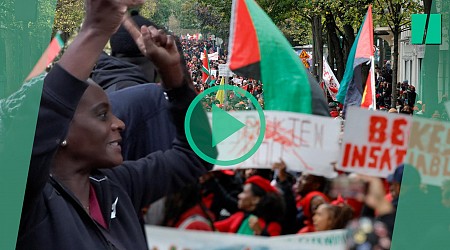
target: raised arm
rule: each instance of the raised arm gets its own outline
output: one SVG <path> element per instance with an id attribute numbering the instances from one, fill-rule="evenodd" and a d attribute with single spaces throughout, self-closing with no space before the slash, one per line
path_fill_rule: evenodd
<path id="1" fill-rule="evenodd" d="M 40 213 L 45 207 L 40 197 L 48 178 L 53 157 L 60 144 L 65 138 L 71 121 L 80 99 L 87 87 L 86 81 L 98 57 L 111 35 L 120 26 L 128 6 L 141 3 L 137 0 L 86 0 L 86 17 L 80 32 L 59 62 L 45 78 L 38 118 L 25 195 L 20 227 L 22 231 L 26 226 L 31 226 L 44 218 L 39 218 Z"/>
<path id="2" fill-rule="evenodd" d="M 137 161 L 131 162 L 126 162 L 121 166 L 114 169 L 105 171 L 105 173 L 125 187 L 134 204 L 136 211 L 163 196 L 180 189 L 188 183 L 197 181 L 199 176 L 212 168 L 212 164 L 205 162 L 193 152 L 187 141 L 184 128 L 185 115 L 190 104 L 196 95 L 190 83 L 190 78 L 184 69 L 184 63 L 179 53 L 173 37 L 151 27 L 143 27 L 139 30 L 133 23 L 125 21 L 125 25 L 135 39 L 142 53 L 154 62 L 162 79 L 162 84 L 168 96 L 169 102 L 169 107 L 177 133 L 172 149 L 162 152 L 155 152 Z M 201 139 L 206 143 L 211 143 L 211 131 L 206 114 L 201 110 L 197 110 L 199 115 L 197 124 L 204 133 Z M 201 105 L 197 105 L 197 109 L 201 109 Z"/>

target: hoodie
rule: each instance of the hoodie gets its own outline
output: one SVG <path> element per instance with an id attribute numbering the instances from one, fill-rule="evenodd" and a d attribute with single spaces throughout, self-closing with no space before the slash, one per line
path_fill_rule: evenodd
<path id="1" fill-rule="evenodd" d="M 94 69 L 91 75 L 91 79 L 101 86 L 106 92 L 110 92 L 122 89 L 128 87 L 150 82 L 150 79 L 147 78 L 140 67 L 136 65 L 108 55 L 104 51 L 100 56 Z"/>

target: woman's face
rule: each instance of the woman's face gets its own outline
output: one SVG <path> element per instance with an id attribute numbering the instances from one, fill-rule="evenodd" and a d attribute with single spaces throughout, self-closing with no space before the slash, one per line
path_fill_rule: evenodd
<path id="1" fill-rule="evenodd" d="M 250 185 L 249 183 L 244 185 L 243 191 L 238 195 L 238 208 L 242 210 L 247 211 L 249 212 L 254 210 L 259 201 L 259 197 L 254 195 L 251 189 L 251 183 Z"/>
<path id="2" fill-rule="evenodd" d="M 323 204 L 318 207 L 313 216 L 313 224 L 316 231 L 321 231 L 330 230 L 331 228 L 332 222 L 332 218 L 330 213 L 326 206 L 328 205 L 324 204 Z"/>
<path id="3" fill-rule="evenodd" d="M 123 158 L 121 152 L 121 137 L 120 132 L 124 130 L 125 126 L 123 122 L 111 113 L 111 109 L 108 98 L 103 90 L 97 85 L 91 84 L 87 89 L 81 99 L 69 128 L 67 140 L 67 146 L 63 149 L 66 153 L 65 156 L 79 164 L 92 168 L 105 168 L 117 166 L 123 162 Z"/>

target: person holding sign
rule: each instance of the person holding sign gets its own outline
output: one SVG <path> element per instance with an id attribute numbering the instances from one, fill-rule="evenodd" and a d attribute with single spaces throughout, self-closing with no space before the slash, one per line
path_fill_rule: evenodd
<path id="1" fill-rule="evenodd" d="M 254 175 L 246 180 L 243 191 L 239 195 L 238 207 L 241 211 L 234 214 L 224 220 L 215 222 L 214 225 L 218 231 L 223 232 L 251 235 L 272 236 L 277 236 L 281 234 L 282 227 L 280 223 L 284 215 L 284 205 L 283 200 L 276 188 L 272 186 L 268 180 L 258 175 Z"/>
<path id="2" fill-rule="evenodd" d="M 188 183 L 195 181 L 212 167 L 197 156 L 189 146 L 185 137 L 184 118 L 189 105 L 195 97 L 195 92 L 189 86 L 173 37 L 166 35 L 163 31 L 143 26 L 139 31 L 127 17 L 127 8 L 143 2 L 139 0 L 86 0 L 86 16 L 80 32 L 66 52 L 45 79 L 22 213 L 16 249 L 78 249 L 147 249 L 147 244 L 138 219 L 140 209 L 161 197 L 182 187 Z M 154 62 L 158 69 L 170 103 L 170 111 L 178 133 L 171 149 L 164 152 L 159 151 L 136 161 L 124 162 L 121 153 L 121 139 L 120 132 L 125 129 L 124 123 L 111 113 L 109 100 L 103 90 L 98 85 L 85 83 L 106 42 L 123 22 L 131 33 L 143 54 Z M 210 141 L 209 124 L 205 126 L 205 141 Z M 208 124 L 204 114 L 205 124 Z"/>

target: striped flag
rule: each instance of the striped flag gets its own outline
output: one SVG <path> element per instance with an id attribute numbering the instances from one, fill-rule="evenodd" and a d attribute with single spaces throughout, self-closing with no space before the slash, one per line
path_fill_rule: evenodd
<path id="1" fill-rule="evenodd" d="M 368 109 L 376 109 L 375 84 L 374 54 L 373 39 L 373 32 L 372 9 L 370 4 L 368 10 L 348 57 L 346 69 L 337 96 L 338 101 L 344 104 L 344 113 L 348 106 L 357 106 Z M 367 74 L 362 73 L 364 65 L 370 65 L 370 68 Z"/>
<path id="2" fill-rule="evenodd" d="M 307 71 L 290 44 L 281 32 L 268 16 L 258 5 L 254 0 L 233 0 L 230 27 L 229 52 L 228 59 L 229 67 L 235 74 L 262 81 L 263 85 L 265 101 L 265 109 L 288 111 L 311 114 L 329 115 L 327 104 L 322 91 L 317 82 Z"/>
<path id="3" fill-rule="evenodd" d="M 205 46 L 203 53 L 205 55 L 202 60 L 202 80 L 204 83 L 208 83 L 211 79 L 210 76 L 210 65 L 207 51 Z"/>

